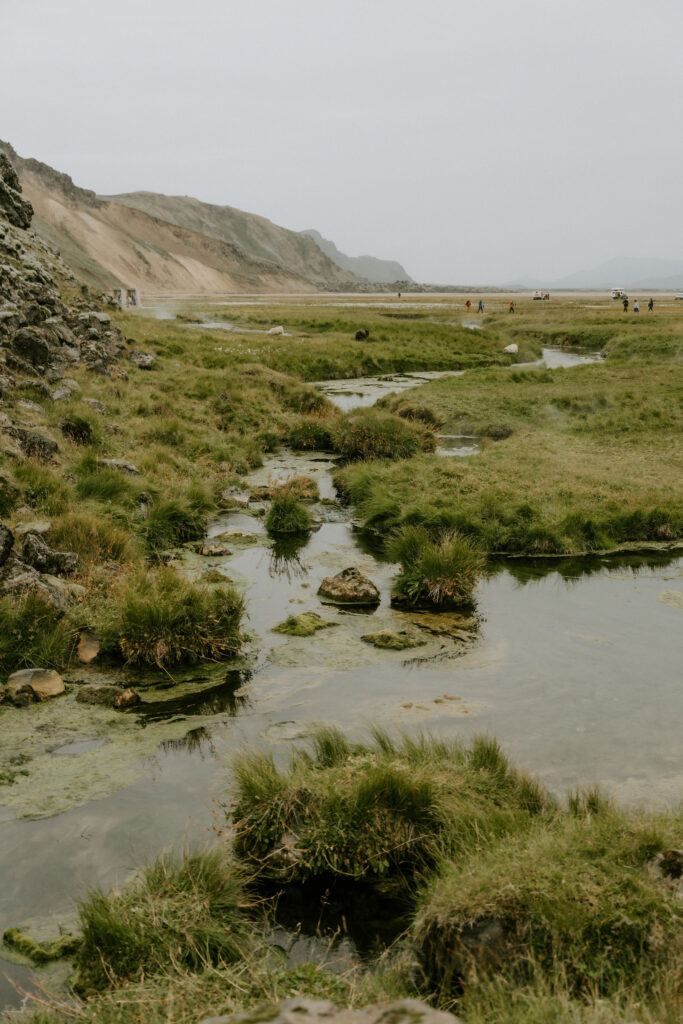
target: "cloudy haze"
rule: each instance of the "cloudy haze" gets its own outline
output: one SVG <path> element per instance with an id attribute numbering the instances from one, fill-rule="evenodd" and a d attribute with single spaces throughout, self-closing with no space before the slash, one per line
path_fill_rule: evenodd
<path id="1" fill-rule="evenodd" d="M 145 189 L 237 206 L 294 229 L 314 227 L 348 253 L 399 259 L 415 279 L 443 282 L 496 283 L 537 274 L 539 283 L 615 256 L 682 257 L 683 183 L 683 4 L 678 0 L 573 0 L 421 0 L 347 0 L 342 4 L 313 0 L 122 0 L 118 3 L 89 0 L 1 0 L 2 69 L 0 134 L 24 156 L 33 156 L 71 174 L 76 183 L 104 194 Z"/>

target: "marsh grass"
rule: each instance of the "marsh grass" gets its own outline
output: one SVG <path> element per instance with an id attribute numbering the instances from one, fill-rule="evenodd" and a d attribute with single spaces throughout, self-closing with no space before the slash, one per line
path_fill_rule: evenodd
<path id="1" fill-rule="evenodd" d="M 674 817 L 630 816 L 604 804 L 598 810 L 588 811 L 589 800 L 584 813 L 559 814 L 553 821 L 536 821 L 526 833 L 513 836 L 465 861 L 445 864 L 420 898 L 412 934 L 432 982 L 441 993 L 456 993 L 476 978 L 504 976 L 508 983 L 527 984 L 536 976 L 555 977 L 560 967 L 566 990 L 574 996 L 591 995 L 609 996 L 630 990 L 653 993 L 674 968 L 683 950 L 681 940 L 683 917 L 674 886 L 655 876 L 646 866 L 658 852 L 681 840 L 683 821 Z M 491 928 L 495 921 L 496 939 L 476 941 L 477 930 Z"/>
<path id="2" fill-rule="evenodd" d="M 309 531 L 312 525 L 311 515 L 305 505 L 292 494 L 280 494 L 273 498 L 265 519 L 265 526 L 268 532 L 275 535 L 286 534 L 300 534 Z"/>
<path id="3" fill-rule="evenodd" d="M 127 662 L 164 668 L 183 663 L 192 663 L 202 660 L 223 660 L 234 656 L 240 649 L 243 641 L 240 625 L 245 603 L 231 586 L 213 587 L 189 583 L 168 567 L 120 576 L 106 593 L 94 597 L 87 611 L 100 639 L 102 652 L 113 657 L 124 658 Z"/>
<path id="4" fill-rule="evenodd" d="M 58 550 L 73 551 L 79 555 L 82 570 L 89 565 L 112 560 L 119 563 L 131 563 L 137 560 L 139 553 L 139 547 L 134 536 L 126 529 L 118 525 L 108 517 L 99 516 L 89 511 L 82 512 L 69 512 L 53 519 L 48 538 L 50 545 Z"/>
<path id="5" fill-rule="evenodd" d="M 525 830 L 534 816 L 552 807 L 552 801 L 534 781 L 512 769 L 496 744 L 484 738 L 476 739 L 469 751 L 454 743 L 402 737 L 398 741 L 379 731 L 370 745 L 350 744 L 337 729 L 323 729 L 312 738 L 312 752 L 295 751 L 289 769 L 279 770 L 269 754 L 244 757 L 236 761 L 237 803 L 232 816 L 236 832 L 235 850 L 248 866 L 266 878 L 302 882 L 318 877 L 378 881 L 406 892 L 445 855 L 461 856 L 468 850 L 482 848 L 505 833 Z"/>
<path id="6" fill-rule="evenodd" d="M 322 420 L 315 417 L 307 417 L 295 422 L 289 429 L 287 437 L 288 444 L 296 451 L 318 450 L 323 451 L 335 451 L 335 445 L 333 437 L 333 422 L 329 420 Z"/>
<path id="7" fill-rule="evenodd" d="M 340 420 L 333 437 L 335 449 L 345 461 L 354 461 L 372 459 L 407 459 L 421 451 L 433 451 L 437 443 L 432 432 L 417 424 L 389 413 L 374 409 L 351 412 Z"/>
<path id="8" fill-rule="evenodd" d="M 401 570 L 395 582 L 392 600 L 405 602 L 413 606 L 430 606 L 442 608 L 471 604 L 475 584 L 484 566 L 484 558 L 468 538 L 461 536 L 455 531 L 443 531 L 433 536 L 422 526 L 405 526 L 390 541 L 387 547 L 387 555 L 393 561 L 400 562 Z"/>
<path id="9" fill-rule="evenodd" d="M 65 618 L 40 592 L 32 591 L 21 597 L 7 597 L 0 599 L 0 679 L 5 679 L 13 672 L 21 669 L 34 667 L 62 669 L 68 661 L 73 644 L 73 635 Z"/>
<path id="10" fill-rule="evenodd" d="M 181 976 L 186 971 L 199 972 L 212 966 L 229 965 L 246 957 L 252 945 L 242 878 L 234 865 L 227 863 L 221 851 L 211 850 L 186 855 L 179 861 L 162 856 L 146 868 L 136 882 L 121 894 L 106 895 L 98 890 L 91 892 L 79 909 L 83 940 L 76 957 L 76 990 L 82 995 L 173 969 Z"/>

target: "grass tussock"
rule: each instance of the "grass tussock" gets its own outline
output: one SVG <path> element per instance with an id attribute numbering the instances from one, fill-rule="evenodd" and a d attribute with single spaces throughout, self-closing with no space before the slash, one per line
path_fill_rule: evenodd
<path id="1" fill-rule="evenodd" d="M 408 459 L 420 451 L 433 451 L 437 443 L 432 432 L 412 422 L 389 413 L 371 409 L 351 413 L 341 419 L 334 435 L 335 448 L 343 459 L 350 462 L 371 459 Z"/>
<path id="2" fill-rule="evenodd" d="M 287 442 L 294 451 L 309 451 L 313 450 L 326 451 L 335 451 L 335 446 L 333 435 L 333 423 L 329 420 L 325 420 L 314 417 L 307 417 L 299 420 L 290 427 L 287 436 Z"/>
<path id="3" fill-rule="evenodd" d="M 438 608 L 447 608 L 471 603 L 475 585 L 484 565 L 483 555 L 477 550 L 469 539 L 460 535 L 455 531 L 442 531 L 435 538 L 422 526 L 405 526 L 388 543 L 387 553 L 392 560 L 400 563 L 401 570 L 395 582 L 393 600 L 416 606 L 432 606 Z"/>
<path id="4" fill-rule="evenodd" d="M 202 539 L 205 534 L 208 521 L 208 513 L 213 504 L 210 498 L 201 491 L 195 494 L 190 493 L 177 498 L 170 498 L 158 501 L 153 504 L 144 526 L 144 535 L 150 550 L 157 551 L 175 547 L 188 542 Z"/>
<path id="5" fill-rule="evenodd" d="M 244 608 L 244 601 L 231 586 L 211 587 L 189 583 L 169 567 L 121 576 L 106 595 L 100 595 L 90 606 L 91 623 L 99 636 L 103 653 L 125 659 L 128 663 L 164 667 L 206 660 L 217 661 L 232 657 L 240 650 L 243 639 L 240 626 Z"/>
<path id="6" fill-rule="evenodd" d="M 529 830 L 460 863 L 448 862 L 421 897 L 412 933 L 430 978 L 441 993 L 454 993 L 481 975 L 504 976 L 509 983 L 530 984 L 536 974 L 556 978 L 559 965 L 566 989 L 575 996 L 592 993 L 607 996 L 632 988 L 652 992 L 673 967 L 683 951 L 683 918 L 675 880 L 666 881 L 647 867 L 656 855 L 681 839 L 683 820 L 662 816 L 659 820 L 627 815 L 604 804 L 597 812 L 559 814 L 552 822 L 538 821 Z"/>
<path id="7" fill-rule="evenodd" d="M 32 591 L 22 597 L 0 598 L 0 680 L 4 680 L 13 672 L 25 668 L 48 668 L 61 669 L 66 665 L 73 643 L 73 635 L 65 618 L 50 602 L 37 591 Z"/>
<path id="8" fill-rule="evenodd" d="M 304 533 L 310 530 L 312 525 L 311 515 L 305 505 L 292 494 L 283 494 L 273 498 L 265 520 L 265 526 L 268 532 L 275 535 L 284 534 L 297 534 Z"/>
<path id="9" fill-rule="evenodd" d="M 479 737 L 468 751 L 454 743 L 405 738 L 395 741 L 378 732 L 371 745 L 351 745 L 337 729 L 320 730 L 312 740 L 313 752 L 295 751 L 289 768 L 281 772 L 268 754 L 239 759 L 235 767 L 238 795 L 233 815 L 238 856 L 266 878 L 302 882 L 316 877 L 379 880 L 402 888 L 433 867 L 446 852 L 458 857 L 468 850 L 484 848 L 495 836 L 528 828 L 533 816 L 546 810 L 553 802 L 531 779 L 512 770 L 496 743 Z"/>
<path id="10" fill-rule="evenodd" d="M 134 536 L 124 528 L 117 525 L 108 518 L 89 512 L 69 512 L 53 520 L 48 539 L 54 549 L 77 552 L 82 566 L 97 563 L 111 561 L 119 563 L 134 562 L 138 552 L 138 547 Z"/>
<path id="11" fill-rule="evenodd" d="M 177 861 L 162 857 L 145 869 L 138 881 L 121 894 L 108 895 L 96 890 L 79 906 L 83 939 L 76 958 L 76 990 L 84 995 L 129 981 L 134 981 L 174 968 L 180 975 L 185 971 L 200 971 L 213 965 L 227 965 L 245 957 L 250 949 L 250 928 L 244 909 L 246 904 L 241 877 L 233 865 L 228 864 L 219 850 L 190 854 Z"/>

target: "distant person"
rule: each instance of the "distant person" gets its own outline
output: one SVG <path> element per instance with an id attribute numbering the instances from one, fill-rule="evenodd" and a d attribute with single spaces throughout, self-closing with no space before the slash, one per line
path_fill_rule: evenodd
<path id="1" fill-rule="evenodd" d="M 402 298 L 401 297 L 401 293 L 399 290 L 398 295 L 398 299 Z"/>
<path id="2" fill-rule="evenodd" d="M 628 311 L 629 303 L 628 297 L 624 297 L 622 301 L 624 311 Z"/>
<path id="3" fill-rule="evenodd" d="M 471 306 L 471 301 L 468 299 L 465 304 L 466 305 L 466 309 L 469 314 Z"/>
<path id="4" fill-rule="evenodd" d="M 483 313 L 484 311 L 484 305 L 482 300 L 480 299 L 478 303 L 478 313 Z"/>
<path id="5" fill-rule="evenodd" d="M 652 312 L 654 308 L 654 303 L 653 298 L 650 298 L 648 303 L 647 306 L 649 312 Z"/>
<path id="6" fill-rule="evenodd" d="M 515 304 L 513 300 L 511 300 L 509 304 L 509 313 L 514 313 L 515 311 Z"/>
<path id="7" fill-rule="evenodd" d="M 639 301 L 637 298 L 634 302 L 633 311 L 635 313 L 639 313 Z"/>

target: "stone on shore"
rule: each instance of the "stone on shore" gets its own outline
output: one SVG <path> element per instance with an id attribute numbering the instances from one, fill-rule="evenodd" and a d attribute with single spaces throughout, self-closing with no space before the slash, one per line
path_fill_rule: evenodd
<path id="1" fill-rule="evenodd" d="M 42 701 L 59 696 L 65 692 L 65 686 L 61 677 L 56 671 L 48 669 L 32 668 L 22 670 L 11 674 L 7 682 L 7 688 L 10 698 L 22 702 L 21 697 Z"/>

